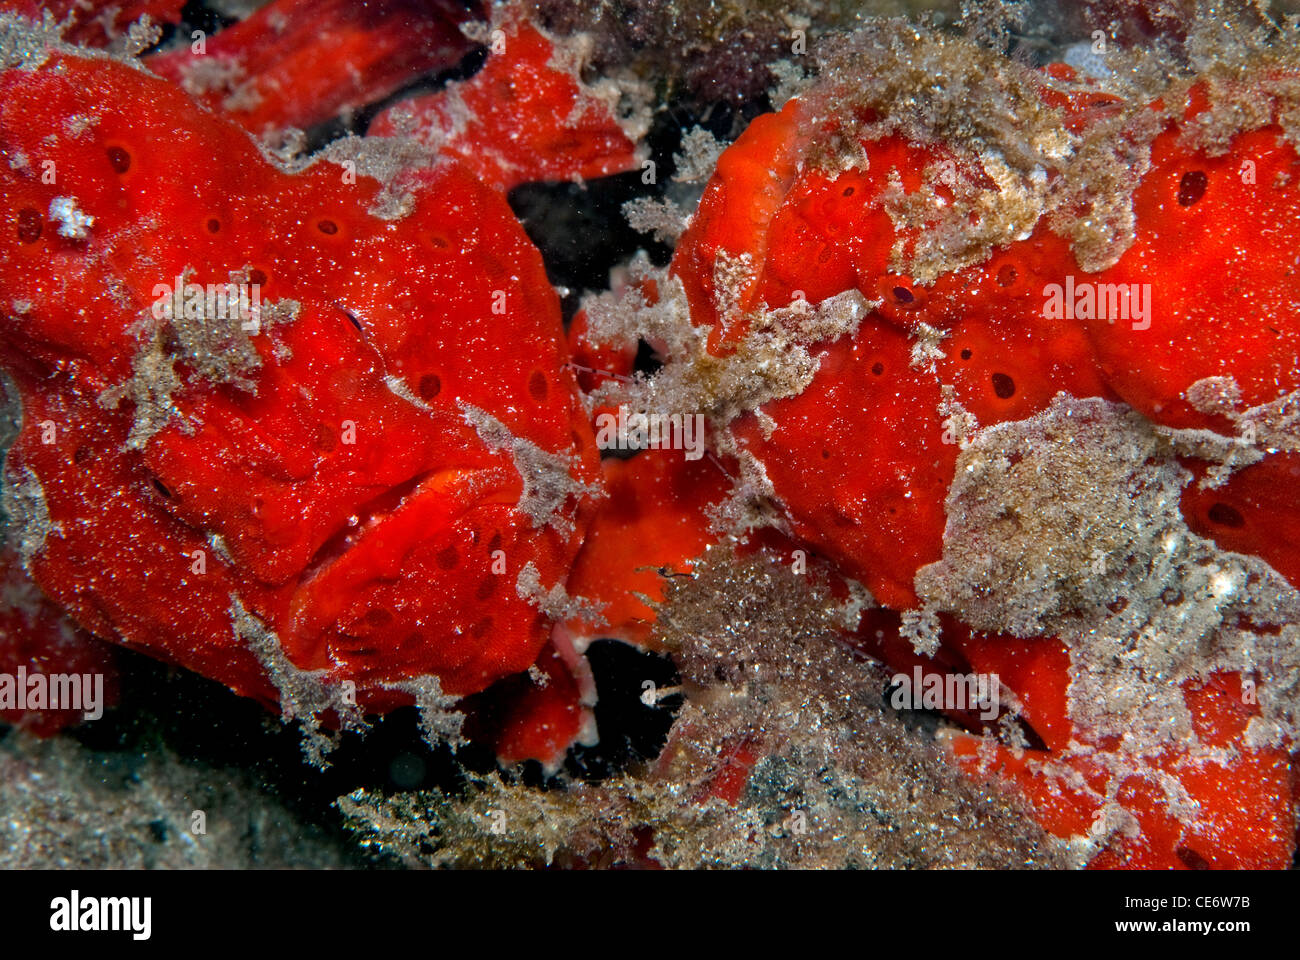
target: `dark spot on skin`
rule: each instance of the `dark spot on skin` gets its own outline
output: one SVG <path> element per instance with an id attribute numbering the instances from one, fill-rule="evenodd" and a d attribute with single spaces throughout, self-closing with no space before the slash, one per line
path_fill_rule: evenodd
<path id="1" fill-rule="evenodd" d="M 874 375 L 879 376 L 883 374 L 885 369 L 883 363 L 877 362 L 872 365 L 871 371 Z"/>
<path id="2" fill-rule="evenodd" d="M 1204 196 L 1208 183 L 1208 176 L 1202 171 L 1194 170 L 1183 174 L 1179 186 L 1177 201 L 1181 206 L 1188 207 L 1195 204 Z"/>
<path id="3" fill-rule="evenodd" d="M 973 354 L 970 348 L 965 348 L 960 351 L 960 356 L 962 360 L 970 360 Z"/>
<path id="4" fill-rule="evenodd" d="M 376 608 L 368 611 L 365 618 L 366 623 L 375 627 L 381 627 L 385 626 L 391 622 L 392 616 L 386 609 Z"/>
<path id="5" fill-rule="evenodd" d="M 119 174 L 124 174 L 130 170 L 132 160 L 129 153 L 120 147 L 113 146 L 106 149 L 106 153 L 110 164 L 114 171 Z"/>
<path id="6" fill-rule="evenodd" d="M 1016 387 L 1014 381 L 1009 375 L 1002 373 L 995 373 L 990 377 L 995 395 L 1001 399 L 1008 399 L 1015 395 Z"/>
<path id="7" fill-rule="evenodd" d="M 530 376 L 528 382 L 529 393 L 539 402 L 545 401 L 549 391 L 547 380 L 543 372 L 539 370 L 534 370 Z"/>
<path id="8" fill-rule="evenodd" d="M 91 447 L 84 445 L 78 447 L 74 453 L 74 462 L 78 465 L 84 465 L 94 458 L 94 453 Z"/>
<path id="9" fill-rule="evenodd" d="M 476 599 L 481 602 L 487 600 L 493 595 L 496 585 L 495 577 L 489 577 L 480 581 L 476 591 Z"/>
<path id="10" fill-rule="evenodd" d="M 458 552 L 454 545 L 449 545 L 440 551 L 436 556 L 436 562 L 439 568 L 445 570 L 451 570 L 458 564 L 459 558 Z"/>
<path id="11" fill-rule="evenodd" d="M 338 226 L 334 221 L 327 219 L 322 219 L 317 224 L 317 229 L 322 233 L 328 235 L 334 235 L 338 233 Z"/>
<path id="12" fill-rule="evenodd" d="M 323 424 L 318 424 L 316 428 L 316 433 L 314 441 L 315 447 L 319 450 L 326 453 L 330 452 L 335 448 L 335 442 L 333 432 Z"/>
<path id="13" fill-rule="evenodd" d="M 42 219 L 38 211 L 32 208 L 23 208 L 18 212 L 17 225 L 17 237 L 20 242 L 28 244 L 36 242 L 41 237 L 43 226 Z"/>
<path id="14" fill-rule="evenodd" d="M 489 553 L 494 553 L 501 548 L 502 542 L 502 535 L 497 531 L 489 541 L 488 548 Z"/>
<path id="15" fill-rule="evenodd" d="M 219 232 L 221 228 L 220 221 L 214 218 L 212 218 L 207 221 L 206 225 L 207 231 L 214 234 Z"/>
<path id="16" fill-rule="evenodd" d="M 438 375 L 430 373 L 421 377 L 418 383 L 418 391 L 421 398 L 427 401 L 432 399 L 437 396 L 441 389 L 441 381 Z"/>
<path id="17" fill-rule="evenodd" d="M 259 286 L 266 284 L 268 281 L 268 276 L 264 271 L 255 268 L 250 271 L 249 276 L 250 282 Z"/>
<path id="18" fill-rule="evenodd" d="M 488 631 L 492 627 L 492 622 L 491 618 L 484 618 L 476 622 L 471 629 L 471 635 L 476 639 L 481 639 Z"/>
<path id="19" fill-rule="evenodd" d="M 431 244 L 435 247 L 441 249 L 446 249 L 449 245 L 448 240 L 443 236 L 439 234 L 432 234 L 429 238 Z"/>
<path id="20" fill-rule="evenodd" d="M 1194 850 L 1190 848 L 1181 846 L 1176 848 L 1175 854 L 1184 865 L 1190 869 L 1195 870 L 1207 870 L 1212 868 L 1208 861 Z"/>
<path id="21" fill-rule="evenodd" d="M 1220 502 L 1216 502 L 1208 509 L 1208 518 L 1214 523 L 1221 526 L 1232 528 L 1240 528 L 1245 526 L 1245 519 L 1239 511 L 1230 505 Z"/>
<path id="22" fill-rule="evenodd" d="M 915 297 L 911 290 L 903 286 L 895 286 L 892 291 L 893 295 L 899 304 L 910 304 L 915 301 Z"/>
<path id="23" fill-rule="evenodd" d="M 841 196 L 847 197 L 851 196 L 855 193 L 855 188 L 851 186 L 844 188 Z"/>
<path id="24" fill-rule="evenodd" d="M 829 450 L 823 449 L 821 452 L 823 459 L 829 459 L 831 455 Z"/>
<path id="25" fill-rule="evenodd" d="M 1018 272 L 1014 266 L 1007 264 L 999 269 L 996 275 L 996 280 L 999 285 L 1005 287 L 1013 285 L 1016 281 L 1018 277 Z"/>

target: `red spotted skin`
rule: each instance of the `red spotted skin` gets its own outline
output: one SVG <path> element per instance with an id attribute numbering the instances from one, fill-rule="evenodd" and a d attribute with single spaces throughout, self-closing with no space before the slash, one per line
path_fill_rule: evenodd
<path id="1" fill-rule="evenodd" d="M 971 733 L 957 733 L 947 739 L 957 760 L 973 776 L 1009 779 L 1034 807 L 1036 818 L 1049 833 L 1064 840 L 1092 838 L 1098 845 L 1087 857 L 1091 868 L 1204 869 L 1283 869 L 1295 854 L 1295 818 L 1290 781 L 1290 758 L 1283 748 L 1246 746 L 1245 727 L 1260 708 L 1242 696 L 1241 680 L 1236 674 L 1216 674 L 1203 684 L 1189 682 L 1182 688 L 1196 737 L 1204 747 L 1223 749 L 1219 761 L 1193 760 L 1175 745 L 1139 762 L 1121 755 L 1121 746 L 1111 738 L 1093 738 L 1069 719 L 1069 651 L 1051 636 L 1022 638 L 975 632 L 949 616 L 941 617 L 943 644 L 932 659 L 917 654 L 899 632 L 899 616 L 880 608 L 867 612 L 853 638 L 854 644 L 909 679 L 918 665 L 924 674 L 996 674 L 1004 688 L 1014 692 L 1020 707 L 1019 722 L 1031 744 L 1020 752 L 978 738 L 996 727 L 995 721 L 967 710 L 944 710 L 946 717 Z M 1113 792 L 1118 803 L 1136 817 L 1143 836 L 1138 842 L 1100 830 L 1104 798 Z M 1202 814 L 1186 824 L 1172 813 L 1166 796 L 1151 786 L 1172 775 Z M 1127 772 L 1117 775 L 1111 769 L 1121 763 Z M 1245 792 L 1253 802 L 1240 803 Z"/>
<path id="2" fill-rule="evenodd" d="M 1185 397 L 1188 388 L 1206 377 L 1231 377 L 1237 381 L 1245 407 L 1266 403 L 1300 387 L 1300 323 L 1294 306 L 1300 299 L 1300 273 L 1295 266 L 1295 252 L 1300 246 L 1300 225 L 1294 213 L 1300 203 L 1300 159 L 1276 126 L 1240 133 L 1222 155 L 1190 154 L 1180 146 L 1181 125 L 1173 125 L 1152 144 L 1152 168 L 1136 191 L 1137 239 L 1115 266 L 1087 279 L 1102 283 L 1153 283 L 1150 326 L 1096 319 L 1086 323 L 1107 381 L 1124 400 L 1154 421 L 1174 427 L 1204 427 L 1235 433 L 1225 421 L 1194 410 Z M 1197 118 L 1199 97 L 1188 110 L 1189 123 Z"/>
<path id="3" fill-rule="evenodd" d="M 578 685 L 556 652 L 548 648 L 538 660 L 536 678 L 520 679 L 516 689 L 503 690 L 501 713 L 493 742 L 500 762 L 508 766 L 536 759 L 545 769 L 554 770 L 561 765 L 568 749 L 580 736 L 584 722 L 584 710 Z"/>
<path id="4" fill-rule="evenodd" d="M 953 740 L 954 752 L 972 772 L 998 773 L 1012 779 L 1035 807 L 1036 815 L 1048 832 L 1063 838 L 1104 836 L 1098 821 L 1104 797 L 1114 790 L 1115 801 L 1137 819 L 1142 838 L 1136 842 L 1121 835 L 1109 837 L 1089 862 L 1091 868 L 1162 869 L 1285 869 L 1294 857 L 1296 826 L 1289 754 L 1281 748 L 1246 746 L 1245 727 L 1260 708 L 1242 697 L 1240 676 L 1216 673 L 1203 684 L 1188 682 L 1182 690 L 1200 744 L 1225 750 L 1222 763 L 1190 758 L 1176 746 L 1144 761 L 1138 771 L 1116 776 L 1107 762 L 1120 752 L 1119 744 L 1106 742 L 1069 748 L 1071 739 L 1080 735 L 1066 716 L 1068 653 L 1050 637 L 1025 640 L 972 634 L 961 645 L 975 670 L 998 673 L 1009 687 L 1022 692 L 1027 720 L 1047 745 L 1048 751 L 1027 750 L 1020 756 L 998 745 L 991 768 L 982 766 L 977 739 L 960 735 Z M 1189 824 L 1175 816 L 1160 784 L 1163 776 L 1172 776 L 1196 805 L 1200 815 Z"/>
<path id="5" fill-rule="evenodd" d="M 1234 552 L 1254 554 L 1265 560 L 1294 586 L 1300 588 L 1300 516 L 1295 507 L 1300 501 L 1300 453 L 1277 453 L 1233 473 L 1221 487 L 1202 487 L 1199 482 L 1190 483 L 1184 490 L 1180 506 L 1189 527 L 1198 534 L 1213 540 L 1222 548 Z"/>
<path id="6" fill-rule="evenodd" d="M 0 137 L 7 153 L 27 156 L 27 167 L 0 171 L 8 204 L 0 244 L 0 279 L 7 301 L 29 304 L 21 315 L 6 310 L 3 361 L 22 389 L 26 425 L 10 456 L 10 471 L 33 471 L 61 533 L 49 536 L 32 565 L 39 583 L 89 629 L 218 678 L 242 693 L 272 701 L 276 694 L 229 618 L 233 597 L 276 633 L 294 666 L 356 681 L 362 706 L 383 709 L 405 698 L 384 686 L 425 674 L 438 676 L 449 693 L 467 694 L 532 664 L 549 635 L 549 620 L 515 590 L 519 571 L 531 562 L 548 588 L 566 576 L 585 529 L 591 497 L 570 496 L 544 526 L 518 510 L 523 483 L 510 451 L 484 441 L 465 414 L 481 409 L 521 440 L 567 462 L 574 482 L 598 482 L 597 454 L 567 363 L 557 301 L 535 250 L 500 195 L 458 164 L 445 163 L 422 175 L 410 214 L 393 222 L 368 214 L 380 185 L 325 162 L 289 175 L 266 163 L 244 131 L 195 107 L 172 85 L 125 66 L 60 56 L 33 72 L 11 72 L 0 79 Z M 113 409 L 100 396 L 130 378 L 156 288 L 189 269 L 189 281 L 218 283 L 247 266 L 261 282 L 262 302 L 297 301 L 297 317 L 252 336 L 259 362 L 246 384 L 205 380 L 179 360 L 174 416 L 138 450 L 124 449 L 137 409 L 128 396 Z M 70 196 L 94 222 L 84 240 L 60 236 L 47 211 L 58 196 Z M 41 139 L 76 113 L 98 117 L 81 135 Z M 57 442 L 43 445 L 36 425 L 46 419 L 57 425 Z M 58 162 L 58 184 L 41 183 L 42 161 Z M 101 106 L 125 99 L 136 105 L 130 116 Z M 194 572 L 194 551 L 205 553 L 204 573 Z M 42 225 L 37 237 L 24 227 L 34 215 Z"/>
<path id="7" fill-rule="evenodd" d="M 774 431 L 747 415 L 733 425 L 740 445 L 761 460 L 792 531 L 869 588 L 887 609 L 915 608 L 914 574 L 942 556 L 946 500 L 958 452 L 942 389 L 981 425 L 1026 419 L 1044 410 L 1058 393 L 1125 401 L 1157 423 L 1237 433 L 1230 420 L 1193 409 L 1185 391 L 1203 377 L 1233 377 L 1241 389 L 1243 407 L 1267 403 L 1297 388 L 1300 326 L 1291 307 L 1300 300 L 1300 276 L 1291 263 L 1297 243 L 1295 155 L 1273 126 L 1236 136 L 1221 157 L 1189 154 L 1179 137 L 1205 106 L 1195 89 L 1186 115 L 1154 141 L 1152 163 L 1135 193 L 1137 240 L 1112 268 L 1088 275 L 1079 267 L 1068 243 L 1045 225 L 981 262 L 922 285 L 890 271 L 891 250 L 902 239 L 880 201 L 891 173 L 908 193 L 919 187 L 924 167 L 950 158 L 941 145 L 913 145 L 896 137 L 865 143 L 870 168 L 829 175 L 801 163 L 814 133 L 831 134 L 837 121 L 823 121 L 799 100 L 758 120 L 725 152 L 671 264 L 687 291 L 694 323 L 708 326 L 710 350 L 722 356 L 747 332 L 745 313 L 805 298 L 813 304 L 852 288 L 879 304 L 856 333 L 815 348 L 819 372 L 802 394 L 763 405 Z M 1244 729 L 1254 711 L 1239 701 L 1240 677 L 1229 673 L 1183 690 L 1202 742 L 1232 748 L 1234 759 L 1217 766 L 1194 763 L 1176 746 L 1149 763 L 1152 778 L 1173 774 L 1206 812 L 1192 827 L 1177 820 L 1141 776 L 1112 785 L 1105 765 L 1069 748 L 1089 731 L 1074 729 L 1067 711 L 1069 657 L 1057 640 L 974 636 L 959 624 L 949 623 L 940 660 L 1000 675 L 1025 704 L 1028 720 L 1045 749 L 1017 759 L 1000 747 L 995 766 L 1021 787 L 1048 831 L 1066 838 L 1089 831 L 1109 785 L 1139 817 L 1143 840 L 1104 849 L 1091 860 L 1097 867 L 1282 867 L 1294 853 L 1295 822 L 1286 750 L 1245 747 Z M 1191 527 L 1232 550 L 1261 555 L 1295 583 L 1293 460 L 1281 453 L 1236 473 L 1222 490 L 1187 490 L 1182 507 Z M 1151 323 L 1093 320 L 1046 310 L 1049 284 L 1152 283 Z M 918 659 L 882 610 L 864 640 L 866 648 L 898 669 L 909 670 Z M 1113 111 L 1114 97 L 1044 88 L 1044 99 L 1065 108 L 1073 129 Z M 748 257 L 752 273 L 732 314 L 722 313 L 714 274 L 721 255 Z M 1043 777 L 1035 760 L 1051 759 L 1084 778 L 1089 788 L 1074 793 Z M 957 752 L 975 768 L 977 740 L 957 738 Z M 937 336 L 938 350 L 913 354 L 917 336 Z M 1242 163 L 1252 159 L 1257 186 L 1242 181 Z M 1073 79 L 1064 67 L 1050 72 L 1059 79 Z"/>
<path id="8" fill-rule="evenodd" d="M 210 37 L 190 38 L 192 42 L 147 58 L 150 70 L 194 90 L 199 100 L 257 135 L 293 127 L 306 130 L 337 115 L 374 103 L 422 76 L 454 67 L 474 46 L 458 29 L 477 5 L 451 0 L 372 0 L 362 5 L 343 0 L 272 0 L 243 20 Z M 235 73 L 231 83 L 203 82 L 200 78 L 223 70 Z"/>
<path id="9" fill-rule="evenodd" d="M 752 415 L 737 423 L 735 431 L 743 447 L 761 459 L 786 508 L 794 533 L 837 562 L 846 574 L 862 581 L 882 603 L 902 610 L 917 605 L 911 577 L 915 569 L 942 556 L 943 502 L 956 460 L 957 445 L 944 443 L 939 388 L 932 375 L 910 369 L 910 340 L 900 330 L 875 324 L 853 340 L 842 338 L 821 352 L 821 368 L 814 382 L 798 396 L 771 402 L 763 409 L 782 425 L 769 439 Z M 910 423 L 909 431 L 879 428 L 888 423 Z"/>
<path id="10" fill-rule="evenodd" d="M 644 646 L 649 644 L 656 611 L 643 600 L 662 601 L 666 576 L 688 573 L 693 563 L 715 539 L 707 511 L 725 499 L 730 483 L 722 468 L 710 458 L 688 460 L 683 451 L 648 449 L 626 459 L 610 457 L 601 462 L 607 496 L 592 523 L 569 579 L 569 592 L 602 604 L 603 623 L 597 634 Z M 574 624 L 575 631 L 591 634 L 591 629 Z"/>
<path id="11" fill-rule="evenodd" d="M 369 128 L 370 135 L 389 136 L 405 134 L 429 140 L 445 156 L 457 158 L 472 165 L 482 180 L 504 191 L 527 182 L 590 178 L 623 172 L 637 165 L 636 147 L 604 101 L 583 87 L 576 75 L 555 65 L 557 53 L 554 43 L 536 27 L 522 19 L 512 19 L 493 30 L 488 59 L 483 69 L 465 82 L 451 85 L 451 89 L 402 101 L 377 116 Z"/>
<path id="12" fill-rule="evenodd" d="M 920 567 L 940 559 L 945 516 L 943 506 L 956 458 L 955 434 L 940 409 L 941 384 L 952 386 L 957 401 L 981 424 L 1023 419 L 1044 409 L 1058 392 L 1115 398 L 1098 371 L 1092 344 L 1081 326 L 1043 319 L 1042 287 L 1074 260 L 1067 243 L 1044 229 L 986 261 L 922 286 L 887 269 L 896 231 L 879 198 L 894 171 L 906 191 L 918 189 L 925 165 L 948 157 L 941 148 L 916 146 L 896 137 L 868 143 L 871 169 L 829 176 L 799 163 L 810 139 L 805 105 L 794 99 L 780 113 L 762 116 L 725 152 L 671 266 L 687 290 L 694 322 L 710 324 L 710 346 L 720 354 L 745 333 L 744 322 L 719 316 L 715 305 L 714 268 L 720 253 L 752 257 L 754 278 L 742 296 L 741 309 L 785 306 L 801 295 L 814 304 L 852 288 L 881 305 L 862 324 L 858 337 L 824 347 L 819 375 L 801 395 L 768 403 L 763 412 L 785 426 L 768 439 L 753 418 L 742 420 L 736 430 L 746 448 L 763 462 L 795 530 L 872 589 L 880 601 L 899 610 L 916 605 L 913 578 Z M 944 334 L 934 367 L 912 362 L 912 336 L 922 322 Z"/>

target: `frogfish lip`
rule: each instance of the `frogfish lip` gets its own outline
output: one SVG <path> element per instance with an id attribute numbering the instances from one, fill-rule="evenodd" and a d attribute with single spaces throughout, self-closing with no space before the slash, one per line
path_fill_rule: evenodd
<path id="1" fill-rule="evenodd" d="M 420 594 L 436 596 L 447 591 L 438 584 L 439 578 L 468 576 L 465 570 L 443 571 L 410 556 L 417 547 L 454 536 L 454 528 L 462 519 L 488 505 L 514 506 L 518 501 L 521 481 L 504 466 L 467 468 L 457 466 L 422 472 L 365 503 L 317 550 L 293 591 L 281 640 L 292 660 L 305 669 L 328 667 L 333 663 L 331 637 L 337 635 L 367 594 L 377 586 L 421 578 Z"/>

